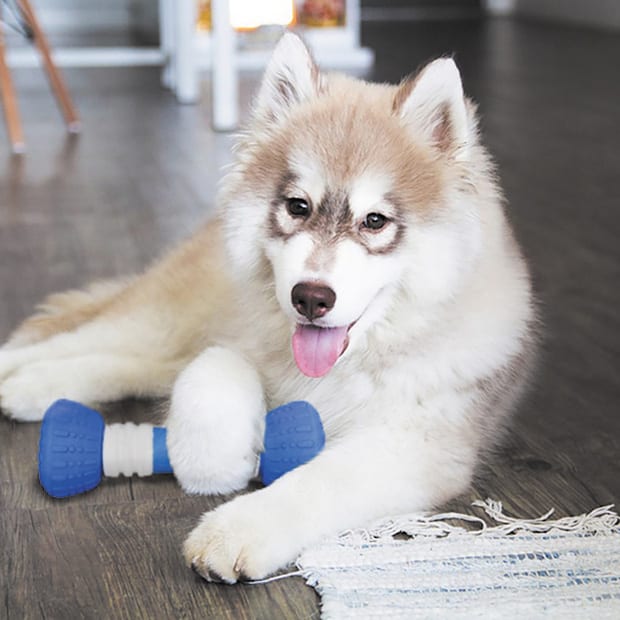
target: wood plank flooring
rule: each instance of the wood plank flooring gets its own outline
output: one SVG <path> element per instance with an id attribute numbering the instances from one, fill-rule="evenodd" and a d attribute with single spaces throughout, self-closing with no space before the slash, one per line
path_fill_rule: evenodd
<path id="1" fill-rule="evenodd" d="M 492 496 L 514 514 L 533 516 L 555 507 L 559 515 L 588 511 L 596 506 L 620 501 L 620 242 L 620 83 L 617 78 L 620 59 L 620 37 L 616 34 L 506 20 L 406 24 L 367 24 L 363 34 L 364 43 L 377 49 L 377 63 L 370 78 L 395 82 L 430 57 L 454 53 L 463 73 L 466 91 L 480 103 L 485 138 L 496 158 L 517 232 L 532 265 L 546 328 L 544 349 L 531 393 L 523 403 L 503 449 L 482 469 L 473 490 L 450 506 L 465 511 L 473 498 Z M 67 70 L 66 77 L 85 124 L 83 136 L 67 139 L 43 75 L 33 69 L 14 72 L 29 152 L 22 160 L 10 158 L 4 132 L 0 132 L 0 340 L 48 292 L 82 285 L 90 280 L 142 269 L 165 248 L 179 241 L 212 212 L 219 168 L 229 160 L 230 137 L 210 132 L 207 81 L 200 106 L 181 107 L 159 85 L 158 73 L 153 69 Z M 179 551 L 181 542 L 201 513 L 223 499 L 185 496 L 170 477 L 108 481 L 90 494 L 58 502 L 43 495 L 36 478 L 37 425 L 17 424 L 1 418 L 0 427 L 0 618 L 231 618 L 319 618 L 318 596 L 298 578 L 263 585 L 230 587 L 204 584 L 183 566 Z M 161 414 L 159 403 L 130 401 L 106 407 L 108 420 L 145 420 Z M 257 78 L 248 76 L 241 87 L 247 103 Z"/>

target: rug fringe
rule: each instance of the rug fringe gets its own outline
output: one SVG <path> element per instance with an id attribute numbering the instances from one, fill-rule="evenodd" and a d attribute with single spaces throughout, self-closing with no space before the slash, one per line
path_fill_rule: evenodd
<path id="1" fill-rule="evenodd" d="M 478 536 L 505 536 L 526 533 L 576 532 L 586 534 L 605 534 L 620 533 L 620 517 L 613 509 L 613 504 L 596 508 L 589 513 L 550 520 L 554 512 L 554 508 L 539 517 L 526 519 L 510 517 L 504 513 L 502 503 L 488 498 L 484 500 L 476 500 L 471 505 L 476 508 L 482 508 L 488 517 L 494 521 L 497 525 L 490 525 L 481 517 L 462 513 L 450 512 L 436 514 L 416 513 L 382 519 L 369 527 L 345 531 L 338 536 L 339 541 L 351 544 L 376 542 L 392 538 L 397 534 L 406 534 L 412 538 L 421 537 L 443 538 L 449 536 L 473 535 Z M 451 523 L 453 521 L 478 525 L 477 529 L 472 529 Z"/>
<path id="2" fill-rule="evenodd" d="M 551 531 L 580 532 L 591 534 L 611 534 L 620 532 L 620 516 L 613 510 L 614 504 L 599 507 L 581 515 L 565 517 L 553 520 L 548 519 L 555 513 L 553 508 L 540 517 L 532 519 L 521 519 L 510 517 L 504 514 L 501 502 L 487 498 L 487 501 L 477 500 L 473 502 L 472 506 L 482 508 L 488 516 L 500 525 L 490 528 L 493 532 L 500 532 L 504 534 L 511 534 L 520 530 L 531 533 L 546 533 Z"/>

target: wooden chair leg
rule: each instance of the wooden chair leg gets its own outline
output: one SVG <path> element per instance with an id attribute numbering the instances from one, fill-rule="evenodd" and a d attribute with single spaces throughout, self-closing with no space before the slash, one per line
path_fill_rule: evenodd
<path id="1" fill-rule="evenodd" d="M 34 41 L 40 52 L 53 90 L 61 109 L 67 125 L 68 130 L 73 133 L 78 133 L 80 130 L 80 121 L 62 77 L 51 56 L 51 51 L 49 45 L 29 0 L 17 0 L 19 6 L 24 18 L 32 30 L 34 37 Z"/>
<path id="2" fill-rule="evenodd" d="M 5 52 L 4 33 L 2 24 L 0 21 L 0 90 L 6 123 L 8 135 L 14 153 L 22 153 L 25 149 L 25 145 L 17 103 L 10 72 L 5 60 Z"/>

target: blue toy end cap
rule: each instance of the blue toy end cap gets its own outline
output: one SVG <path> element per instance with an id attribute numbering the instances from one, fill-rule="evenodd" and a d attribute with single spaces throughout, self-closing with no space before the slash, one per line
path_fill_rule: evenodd
<path id="1" fill-rule="evenodd" d="M 76 402 L 65 400 L 57 400 L 45 413 L 42 424 L 39 445 L 39 479 L 42 486 L 49 495 L 56 498 L 64 498 L 91 490 L 99 484 L 103 474 L 102 450 L 105 425 L 102 416 L 96 411 Z"/>
<path id="2" fill-rule="evenodd" d="M 323 448 L 325 444 L 325 435 L 320 416 L 315 408 L 306 401 L 296 401 L 274 409 L 267 414 L 264 441 L 264 452 L 261 457 L 259 471 L 260 478 L 265 485 L 270 484 L 282 475 L 314 458 Z"/>

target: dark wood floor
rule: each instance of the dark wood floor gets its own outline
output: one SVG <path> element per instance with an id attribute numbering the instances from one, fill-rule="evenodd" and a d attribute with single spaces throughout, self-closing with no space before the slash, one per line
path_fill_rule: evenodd
<path id="1" fill-rule="evenodd" d="M 455 52 L 468 92 L 480 102 L 485 137 L 498 162 L 517 232 L 532 263 L 546 327 L 546 342 L 532 392 L 521 407 L 504 450 L 485 468 L 471 493 L 451 506 L 463 510 L 473 498 L 489 496 L 501 500 L 512 514 L 536 515 L 554 506 L 559 514 L 577 513 L 620 500 L 620 323 L 617 312 L 620 305 L 620 80 L 620 36 L 592 31 L 506 21 L 366 25 L 363 40 L 378 52 L 373 79 L 394 81 L 434 56 Z M 0 341 L 45 293 L 141 268 L 211 213 L 219 166 L 227 162 L 230 137 L 210 132 L 208 98 L 198 107 L 179 107 L 159 86 L 157 71 L 149 69 L 70 71 L 66 75 L 85 122 L 84 134 L 76 140 L 67 140 L 43 77 L 36 71 L 15 72 L 30 153 L 21 160 L 11 159 L 0 129 Z M 37 425 L 20 425 L 1 419 L 0 430 L 0 618 L 318 618 L 318 597 L 299 578 L 265 585 L 228 587 L 204 584 L 182 566 L 180 543 L 201 512 L 222 500 L 184 495 L 170 478 L 109 481 L 90 494 L 59 502 L 44 496 L 36 480 Z M 128 402 L 106 408 L 109 420 L 144 420 L 157 411 L 156 403 Z M 243 85 L 244 99 L 257 82 L 248 78 Z"/>

